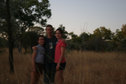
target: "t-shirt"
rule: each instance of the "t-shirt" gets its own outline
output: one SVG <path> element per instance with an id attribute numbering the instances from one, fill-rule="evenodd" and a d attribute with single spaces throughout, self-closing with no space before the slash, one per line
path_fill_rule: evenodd
<path id="1" fill-rule="evenodd" d="M 61 55 L 61 47 L 66 47 L 66 45 L 65 41 L 61 40 L 58 40 L 57 44 L 56 44 L 55 57 L 55 63 L 58 63 Z M 61 62 L 62 63 L 66 62 L 65 58 L 64 56 Z"/>
<path id="2" fill-rule="evenodd" d="M 37 53 L 35 58 L 35 62 L 38 63 L 39 63 L 43 64 L 44 62 L 44 57 L 45 51 L 44 47 L 39 44 L 35 47 L 37 47 Z"/>
<path id="3" fill-rule="evenodd" d="M 46 49 L 45 58 L 45 63 L 54 63 L 55 49 L 57 40 L 55 36 L 51 37 L 53 38 L 47 38 L 46 36 L 45 41 L 45 51 Z"/>

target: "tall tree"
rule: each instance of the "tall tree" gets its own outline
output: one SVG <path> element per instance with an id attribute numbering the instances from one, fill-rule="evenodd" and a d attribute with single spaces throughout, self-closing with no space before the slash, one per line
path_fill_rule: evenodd
<path id="1" fill-rule="evenodd" d="M 36 23 L 38 23 L 42 25 L 43 26 L 46 24 L 47 20 L 47 19 L 51 17 L 51 9 L 49 9 L 49 7 L 50 5 L 48 0 L 0 0 L 0 6 L 1 4 L 0 9 L 0 34 L 5 34 L 7 39 L 8 39 L 9 47 L 9 53 L 10 67 L 10 71 L 13 72 L 14 72 L 13 61 L 13 45 L 16 38 L 18 39 L 17 35 L 18 36 L 20 35 L 23 36 L 22 34 L 28 29 L 26 28 L 31 28 Z"/>
<path id="2" fill-rule="evenodd" d="M 13 74 L 14 70 L 13 59 L 13 43 L 12 32 L 12 28 L 11 30 L 12 26 L 11 21 L 10 6 L 10 0 L 6 0 L 6 10 L 7 8 L 6 12 L 7 10 L 7 15 L 6 19 L 7 23 L 7 27 L 8 33 L 7 31 L 8 37 L 8 39 L 9 43 L 8 41 L 9 45 L 9 56 L 10 68 L 10 72 L 12 72 Z"/>

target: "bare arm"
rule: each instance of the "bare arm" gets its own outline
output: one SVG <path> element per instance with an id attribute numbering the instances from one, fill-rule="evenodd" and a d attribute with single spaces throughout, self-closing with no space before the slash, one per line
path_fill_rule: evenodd
<path id="1" fill-rule="evenodd" d="M 64 56 L 65 51 L 65 47 L 61 47 L 61 54 L 58 64 L 60 64 Z"/>
<path id="2" fill-rule="evenodd" d="M 65 51 L 65 47 L 61 47 L 61 55 L 58 63 L 56 67 L 57 72 L 59 70 L 60 64 L 64 56 Z"/>
<path id="3" fill-rule="evenodd" d="M 37 51 L 37 47 L 33 46 L 35 47 L 32 47 L 33 51 L 32 56 L 32 65 L 33 71 L 37 70 L 35 68 L 35 59 Z"/>

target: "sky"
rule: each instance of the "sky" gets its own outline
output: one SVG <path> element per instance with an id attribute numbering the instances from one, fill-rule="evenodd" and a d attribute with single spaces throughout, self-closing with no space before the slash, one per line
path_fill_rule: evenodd
<path id="1" fill-rule="evenodd" d="M 115 32 L 116 29 L 120 29 L 122 26 L 122 24 L 126 24 L 126 0 L 49 0 L 50 2 L 50 7 L 52 14 L 51 18 L 48 20 L 47 24 L 51 24 L 56 28 L 58 28 L 61 23 L 65 27 L 68 32 L 74 32 L 76 34 L 80 35 L 82 32 L 93 33 L 94 30 L 99 27 L 104 26 L 109 29 Z"/>

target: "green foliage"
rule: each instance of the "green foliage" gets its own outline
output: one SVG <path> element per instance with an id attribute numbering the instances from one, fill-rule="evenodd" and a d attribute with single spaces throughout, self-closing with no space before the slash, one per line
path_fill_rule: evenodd
<path id="1" fill-rule="evenodd" d="M 7 46 L 7 40 L 3 38 L 0 38 L 0 48 L 8 47 Z"/>
<path id="2" fill-rule="evenodd" d="M 80 38 L 84 41 L 85 41 L 89 40 L 90 36 L 90 35 L 85 32 L 84 32 L 80 34 Z"/>
<path id="3" fill-rule="evenodd" d="M 61 25 L 60 24 L 58 28 L 62 29 L 63 33 L 63 38 L 66 39 L 68 35 L 68 32 L 65 30 L 65 26 Z"/>
<path id="4" fill-rule="evenodd" d="M 18 43 L 22 45 L 22 40 L 21 38 L 26 38 L 24 37 L 26 33 L 24 32 L 30 31 L 34 31 L 39 34 L 43 32 L 43 28 L 38 27 L 34 27 L 34 24 L 37 23 L 43 25 L 41 26 L 45 26 L 47 21 L 51 16 L 51 9 L 49 9 L 50 3 L 49 5 L 49 0 L 10 0 L 9 3 L 10 7 L 9 8 L 10 16 L 9 21 L 11 26 L 8 27 L 7 21 L 7 17 L 8 15 L 6 10 L 7 10 L 6 4 L 7 0 L 0 0 L 0 6 L 1 4 L 0 9 L 0 37 L 4 38 L 9 39 L 9 36 L 11 37 L 11 41 L 13 41 L 11 45 L 15 42 L 16 44 L 14 45 L 18 45 Z M 23 44 L 25 47 L 29 46 L 29 43 L 26 41 L 25 45 L 24 42 Z M 26 37 L 28 38 L 27 35 Z M 8 34 L 12 34 L 10 35 Z M 30 39 L 29 41 L 31 41 Z M 10 43 L 9 41 L 8 43 Z"/>
<path id="5" fill-rule="evenodd" d="M 51 9 L 48 8 L 50 5 L 48 0 L 42 0 L 41 2 L 38 0 L 12 0 L 13 2 L 11 3 L 15 6 L 12 7 L 13 12 L 12 10 L 14 16 L 16 19 L 16 20 L 20 26 L 21 29 L 19 29 L 23 32 L 24 31 L 29 27 L 33 26 L 35 22 L 36 23 L 39 23 L 44 26 L 46 23 L 48 18 L 50 18 L 51 14 Z M 16 6 L 16 10 L 15 8 Z"/>
<path id="6" fill-rule="evenodd" d="M 40 35 L 44 35 L 45 34 L 44 30 L 45 29 L 40 27 L 34 26 L 36 27 L 31 27 L 26 31 L 33 32 L 34 32 Z"/>
<path id="7" fill-rule="evenodd" d="M 94 35 L 98 37 L 103 39 L 108 40 L 112 39 L 112 33 L 110 29 L 106 29 L 105 27 L 101 27 L 94 30 Z"/>
<path id="8" fill-rule="evenodd" d="M 26 53 L 27 51 L 27 49 L 30 48 L 31 50 L 32 46 L 34 46 L 38 44 L 38 39 L 37 41 L 38 35 L 36 32 L 25 32 L 22 37 L 21 40 L 22 40 L 22 44 L 23 48 L 25 48 Z"/>
<path id="9" fill-rule="evenodd" d="M 125 24 L 123 25 L 122 26 L 121 30 L 124 38 L 125 36 L 126 38 L 126 24 Z"/>
<path id="10" fill-rule="evenodd" d="M 47 21 L 47 18 L 48 20 L 51 16 L 51 9 L 49 9 L 49 7 L 50 5 L 48 0 L 41 0 L 43 1 L 37 0 L 10 0 L 10 3 L 9 3 L 11 7 L 10 8 L 11 21 L 12 29 L 10 30 L 14 30 L 10 32 L 13 34 L 12 36 L 14 39 L 19 37 L 15 37 L 18 35 L 16 34 L 24 34 L 22 33 L 26 32 L 26 30 L 34 26 L 35 23 L 38 23 L 42 25 L 43 26 L 45 26 Z M 6 17 L 7 16 L 6 9 L 6 0 L 1 0 L 0 3 L 1 7 L 0 5 L 0 33 L 1 33 L 5 32 L 6 34 L 7 35 L 8 33 L 9 32 L 7 28 L 7 24 Z M 5 36 L 7 37 L 9 36 L 7 36 Z"/>
<path id="11" fill-rule="evenodd" d="M 126 25 L 122 25 L 122 26 L 121 30 L 117 29 L 116 33 L 112 33 L 111 30 L 104 27 L 102 27 L 95 29 L 93 34 L 88 33 L 84 32 L 79 35 L 81 36 L 78 36 L 72 32 L 69 33 L 69 34 L 71 37 L 71 39 L 67 41 L 68 45 L 68 49 L 72 50 L 70 49 L 85 50 L 101 51 L 115 51 L 113 50 L 118 51 L 116 50 L 121 51 L 126 51 Z"/>

